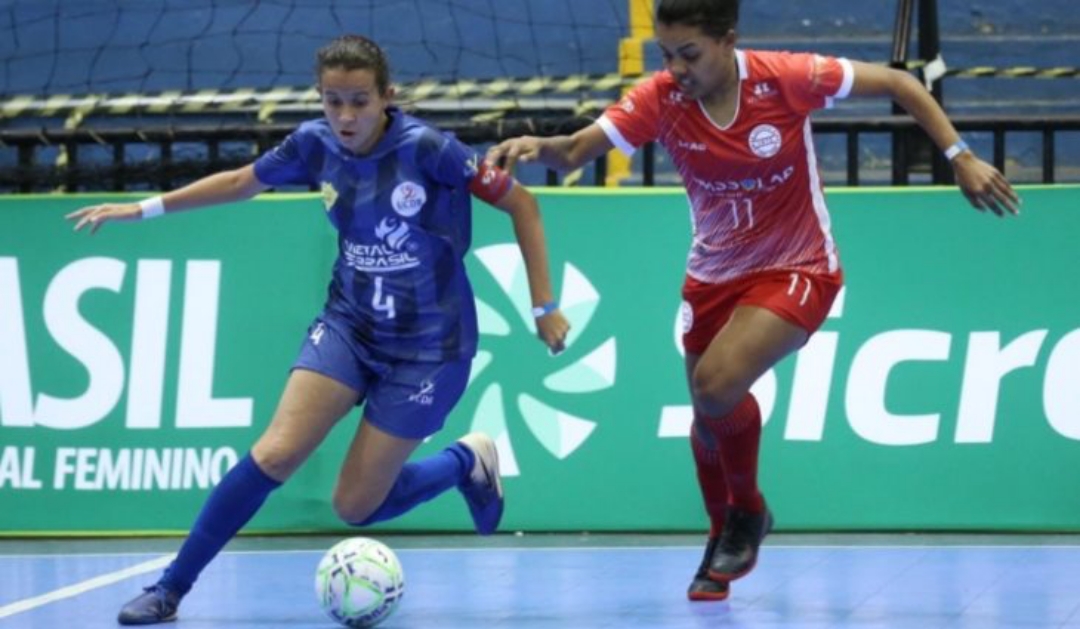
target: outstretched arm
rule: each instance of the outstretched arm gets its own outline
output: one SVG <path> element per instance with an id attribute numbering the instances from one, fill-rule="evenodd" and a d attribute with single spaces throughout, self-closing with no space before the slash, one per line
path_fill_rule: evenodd
<path id="1" fill-rule="evenodd" d="M 989 210 L 1000 216 L 1007 212 L 1017 215 L 1020 202 L 1019 197 L 1005 178 L 996 168 L 980 159 L 964 144 L 958 144 L 960 136 L 941 107 L 919 81 L 906 72 L 878 65 L 860 62 L 852 62 L 855 80 L 851 92 L 851 96 L 888 96 L 906 110 L 927 133 L 941 151 L 946 151 L 953 147 L 960 151 L 950 157 L 950 162 L 954 170 L 956 182 L 973 207 L 982 211 Z"/>
<path id="2" fill-rule="evenodd" d="M 253 165 L 248 165 L 235 170 L 221 172 L 203 178 L 181 188 L 139 203 L 104 204 L 85 207 L 68 214 L 65 218 L 76 221 L 74 229 L 78 231 L 89 225 L 93 234 L 105 223 L 111 221 L 129 221 L 152 217 L 160 214 L 204 207 L 248 199 L 269 188 L 256 178 Z"/>
<path id="3" fill-rule="evenodd" d="M 566 338 L 570 327 L 554 299 L 549 273 L 549 265 L 544 232 L 537 200 L 528 190 L 515 182 L 510 189 L 495 205 L 510 215 L 518 243 L 524 259 L 538 336 L 549 348 L 554 355 L 564 350 Z"/>
<path id="4" fill-rule="evenodd" d="M 554 170 L 563 171 L 575 170 L 596 159 L 614 147 L 598 124 L 593 123 L 569 136 L 565 135 L 549 137 L 523 136 L 506 140 L 488 150 L 485 160 L 512 172 L 517 162 L 527 163 L 537 161 Z"/>

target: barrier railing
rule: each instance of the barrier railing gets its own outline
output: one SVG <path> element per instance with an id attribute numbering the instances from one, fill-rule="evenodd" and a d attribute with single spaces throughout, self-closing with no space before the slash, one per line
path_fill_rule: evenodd
<path id="1" fill-rule="evenodd" d="M 293 123 L 235 125 L 196 125 L 101 129 L 79 128 L 71 129 L 53 128 L 0 130 L 0 144 L 15 147 L 16 164 L 0 168 L 0 192 L 25 193 L 51 190 L 78 191 L 119 191 L 150 188 L 168 189 L 180 182 L 249 162 L 254 156 L 274 145 L 296 127 Z M 1014 133 L 1037 133 L 1041 135 L 1040 183 L 1056 183 L 1058 133 L 1080 131 L 1080 115 L 1049 118 L 1029 115 L 1008 117 L 960 116 L 952 118 L 960 132 L 983 132 L 992 134 L 991 162 L 1004 172 L 1008 134 Z M 878 117 L 826 117 L 814 122 L 814 133 L 819 136 L 842 135 L 845 139 L 845 184 L 853 186 L 861 185 L 860 160 L 861 137 L 868 134 L 889 134 L 894 142 L 925 142 L 925 136 L 909 116 L 882 116 Z M 466 143 L 479 144 L 526 133 L 542 135 L 571 132 L 591 122 L 589 118 L 582 117 L 554 123 L 544 119 L 524 119 L 494 123 L 468 123 L 447 127 Z M 951 184 L 949 170 L 932 169 L 929 162 L 934 152 L 892 151 L 892 185 L 906 185 L 913 173 L 931 173 L 932 184 Z M 649 186 L 656 185 L 656 147 L 644 146 L 639 180 L 626 183 Z M 60 147 L 66 152 L 66 165 L 44 164 L 38 152 L 50 147 Z M 176 145 L 191 144 L 205 147 L 197 159 L 174 159 Z M 126 158 L 131 146 L 150 147 L 157 158 L 132 161 Z M 111 158 L 88 160 L 82 157 L 88 147 L 108 147 Z M 591 183 L 603 185 L 607 165 L 602 157 L 592 170 Z M 546 183 L 557 186 L 563 179 L 555 172 L 547 172 Z M 228 152 L 222 147 L 234 144 Z"/>

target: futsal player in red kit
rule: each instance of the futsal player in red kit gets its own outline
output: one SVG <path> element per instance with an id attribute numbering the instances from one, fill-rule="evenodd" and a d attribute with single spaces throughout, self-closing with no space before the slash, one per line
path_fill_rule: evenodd
<path id="1" fill-rule="evenodd" d="M 665 69 L 642 82 L 592 124 L 570 136 L 513 138 L 491 148 L 486 159 L 510 168 L 517 162 L 536 161 L 556 170 L 574 170 L 615 148 L 627 154 L 653 140 L 663 145 L 680 174 L 691 205 L 693 234 L 683 289 L 685 368 L 694 406 L 690 444 L 711 527 L 704 557 L 687 590 L 690 600 L 723 600 L 729 595 L 729 583 L 748 574 L 756 563 L 760 544 L 772 526 L 772 516 L 757 484 L 762 417 L 750 387 L 764 372 L 803 345 L 824 320 L 842 284 L 843 275 L 812 142 L 810 113 L 845 97 L 889 97 L 908 111 L 950 161 L 959 188 L 974 208 L 1001 216 L 1018 213 L 1019 199 L 1000 171 L 975 156 L 923 85 L 907 73 L 882 66 L 813 54 L 754 51 L 736 47 L 739 0 L 658 0 L 656 11 L 656 40 L 663 54 Z"/>

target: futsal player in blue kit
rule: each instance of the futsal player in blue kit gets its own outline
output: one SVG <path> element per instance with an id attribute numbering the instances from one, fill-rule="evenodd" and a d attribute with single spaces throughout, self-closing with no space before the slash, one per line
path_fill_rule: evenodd
<path id="1" fill-rule="evenodd" d="M 247 199 L 273 186 L 296 184 L 321 186 L 327 217 L 338 231 L 338 254 L 324 309 L 311 325 L 271 423 L 249 452 L 214 488 L 178 554 L 159 580 L 123 607 L 117 621 L 128 626 L 175 621 L 179 604 L 208 563 L 255 514 L 269 494 L 290 477 L 353 407 L 364 403 L 363 417 L 340 471 L 332 499 L 335 511 L 344 522 L 362 526 L 394 518 L 456 486 L 462 492 L 478 533 L 491 534 L 499 525 L 504 503 L 495 444 L 486 434 L 470 433 L 432 457 L 407 462 L 419 443 L 438 431 L 465 389 L 477 343 L 476 305 L 463 261 L 471 239 L 471 195 L 509 213 L 525 264 L 539 339 L 555 354 L 563 349 L 569 326 L 553 299 L 544 234 L 536 199 L 504 172 L 485 163 L 471 148 L 393 107 L 388 62 L 376 43 L 352 34 L 334 40 L 317 52 L 317 76 L 325 118 L 303 123 L 286 140 L 248 166 L 212 175 L 172 192 L 137 203 L 96 205 L 69 214 L 77 230 L 89 227 L 92 233 L 109 221 L 142 220 L 163 214 Z"/>

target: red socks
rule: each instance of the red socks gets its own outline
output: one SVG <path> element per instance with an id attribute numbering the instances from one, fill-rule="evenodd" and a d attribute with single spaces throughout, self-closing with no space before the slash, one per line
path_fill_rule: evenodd
<path id="1" fill-rule="evenodd" d="M 740 509 L 755 513 L 764 512 L 765 504 L 757 484 L 759 453 L 762 424 L 759 406 L 752 394 L 747 394 L 739 404 L 727 415 L 719 419 L 698 418 L 694 421 L 708 432 L 704 438 L 691 437 L 695 450 L 695 462 L 698 458 L 698 442 L 707 439 L 715 444 L 713 455 L 717 449 L 719 454 L 717 463 L 708 468 L 711 474 L 715 474 L 715 468 L 721 468 L 720 476 L 726 484 L 729 504 Z M 706 483 L 700 480 L 703 466 L 698 463 L 699 479 L 703 493 L 707 493 Z M 710 499 L 716 499 L 715 495 L 706 497 L 707 511 Z M 709 480 L 710 485 L 716 481 Z"/>
<path id="2" fill-rule="evenodd" d="M 719 536 L 724 526 L 728 496 L 728 490 L 718 444 L 715 438 L 710 434 L 703 418 L 696 414 L 691 429 L 691 446 L 695 463 L 697 476 L 703 499 L 706 512 L 710 521 L 709 537 Z"/>

